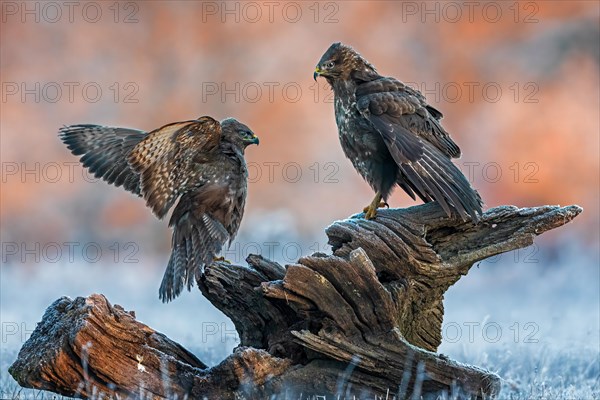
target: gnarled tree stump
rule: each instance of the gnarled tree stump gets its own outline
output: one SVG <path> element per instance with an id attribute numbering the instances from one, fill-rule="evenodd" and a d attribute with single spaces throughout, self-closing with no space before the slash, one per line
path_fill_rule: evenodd
<path id="1" fill-rule="evenodd" d="M 216 262 L 207 268 L 197 283 L 203 294 L 233 321 L 240 336 L 241 345 L 219 365 L 209 369 L 193 355 L 161 334 L 135 320 L 135 316 L 98 295 L 75 299 L 61 298 L 51 305 L 9 370 L 20 385 L 72 396 L 91 397 L 95 395 L 162 398 L 255 399 L 279 395 L 283 398 L 316 395 L 362 396 L 368 394 L 400 399 L 446 391 L 474 398 L 491 398 L 499 392 L 500 378 L 491 372 L 455 362 L 435 352 L 440 344 L 444 293 L 478 261 L 494 255 L 531 245 L 535 236 L 569 222 L 583 210 L 577 206 L 549 206 L 521 209 L 505 206 L 488 210 L 477 225 L 447 217 L 435 203 L 404 209 L 379 211 L 376 220 L 368 221 L 358 216 L 332 224 L 327 230 L 333 255 L 315 254 L 285 268 L 259 256 L 247 257 L 248 267 Z"/>

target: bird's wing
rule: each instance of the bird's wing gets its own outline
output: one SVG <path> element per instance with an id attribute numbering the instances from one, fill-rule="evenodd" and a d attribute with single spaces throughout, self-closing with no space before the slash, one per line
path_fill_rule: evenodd
<path id="1" fill-rule="evenodd" d="M 96 178 L 100 178 L 118 187 L 122 185 L 125 189 L 140 196 L 140 175 L 128 165 L 128 153 L 146 136 L 145 132 L 133 129 L 84 124 L 78 125 L 65 126 L 59 130 L 59 137 L 64 142 L 74 155 L 83 155 L 80 159 L 84 167 L 88 169 Z"/>
<path id="2" fill-rule="evenodd" d="M 373 123 L 378 124 L 381 129 L 399 151 L 399 156 L 411 158 L 411 155 L 419 153 L 417 139 L 424 139 L 433 145 L 450 158 L 460 157 L 461 153 L 460 149 L 441 125 L 439 121 L 443 116 L 441 112 L 426 103 L 425 97 L 418 91 L 393 78 L 381 78 L 359 85 L 356 93 L 359 109 L 368 110 L 373 116 Z M 403 138 L 402 143 L 399 142 L 396 134 L 391 132 L 393 130 L 397 132 L 402 131 L 417 138 Z"/>
<path id="3" fill-rule="evenodd" d="M 219 122 L 209 117 L 202 117 L 197 120 L 180 122 L 169 124 L 149 133 L 131 152 L 129 156 L 129 163 L 132 169 L 141 175 L 141 192 L 147 204 L 158 218 L 163 218 L 179 196 L 191 187 L 200 183 L 194 181 L 194 163 L 201 163 L 205 160 L 209 160 L 211 152 L 218 147 L 221 136 L 221 126 Z"/>
<path id="4" fill-rule="evenodd" d="M 229 233 L 212 210 L 223 210 L 223 204 L 226 200 L 228 189 L 226 185 L 206 184 L 183 195 L 176 206 L 170 219 L 169 225 L 173 227 L 172 251 L 159 291 L 160 298 L 163 302 L 167 302 L 178 296 L 186 284 L 188 291 L 205 266 L 213 261 L 214 257 L 221 251 L 222 247 L 230 238 Z"/>
<path id="5" fill-rule="evenodd" d="M 454 209 L 463 219 L 469 216 L 476 221 L 481 213 L 481 199 L 476 191 L 472 189 L 469 183 L 460 170 L 451 162 L 450 157 L 461 153 L 458 148 L 447 134 L 436 130 L 435 120 L 423 104 L 420 93 L 410 90 L 397 90 L 399 81 L 383 78 L 378 82 L 361 85 L 357 91 L 357 107 L 359 111 L 381 135 L 390 153 L 398 165 L 402 179 L 399 183 L 403 189 L 413 196 L 415 192 L 425 201 L 436 200 L 449 216 Z"/>

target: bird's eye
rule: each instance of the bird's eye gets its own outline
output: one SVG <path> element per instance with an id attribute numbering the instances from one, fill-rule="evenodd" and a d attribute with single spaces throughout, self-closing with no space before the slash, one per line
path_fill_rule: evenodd
<path id="1" fill-rule="evenodd" d="M 327 63 L 326 66 L 328 68 L 333 68 L 335 65 L 336 64 L 332 61 L 331 61 Z"/>

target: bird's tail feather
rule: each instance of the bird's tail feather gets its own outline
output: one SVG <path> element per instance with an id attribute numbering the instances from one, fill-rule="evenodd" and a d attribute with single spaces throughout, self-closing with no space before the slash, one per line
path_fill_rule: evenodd
<path id="1" fill-rule="evenodd" d="M 132 129 L 109 127 L 97 125 L 83 124 L 66 126 L 59 130 L 59 137 L 64 142 L 74 155 L 82 155 L 80 161 L 96 178 L 100 178 L 116 186 L 122 186 L 127 190 L 139 195 L 140 191 L 139 175 L 129 166 L 127 157 L 130 152 L 145 136 L 144 132 Z"/>
<path id="2" fill-rule="evenodd" d="M 175 299 L 182 291 L 185 285 L 189 291 L 193 285 L 194 280 L 198 278 L 204 267 L 212 262 L 214 258 L 221 250 L 222 246 L 228 239 L 229 235 L 223 225 L 208 214 L 204 213 L 198 218 L 189 211 L 185 216 L 179 218 L 173 228 L 172 251 L 159 291 L 160 298 L 164 303 Z"/>
<path id="3" fill-rule="evenodd" d="M 437 201 L 446 213 L 448 215 L 458 214 L 464 220 L 470 218 L 477 222 L 482 212 L 482 200 L 477 191 L 473 189 L 464 175 L 452 161 L 431 146 L 425 145 L 422 158 L 416 162 L 399 165 L 400 171 L 406 179 L 401 179 L 398 183 L 406 192 L 406 186 L 410 187 L 411 191 L 407 191 L 410 195 L 413 190 L 424 202 Z"/>

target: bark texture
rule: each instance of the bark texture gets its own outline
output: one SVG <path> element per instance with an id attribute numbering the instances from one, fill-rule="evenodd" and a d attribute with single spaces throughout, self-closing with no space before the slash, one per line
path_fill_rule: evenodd
<path id="1" fill-rule="evenodd" d="M 474 263 L 494 255 L 531 245 L 536 235 L 568 223 L 583 210 L 577 206 L 520 208 L 505 206 L 489 209 L 478 224 L 447 217 L 435 203 L 404 209 L 380 210 L 375 220 L 365 220 L 359 215 L 332 224 L 326 231 L 334 254 L 313 254 L 285 267 L 259 256 L 250 255 L 247 267 L 218 262 L 210 265 L 198 282 L 201 292 L 233 321 L 240 336 L 240 346 L 216 367 L 209 368 L 184 348 L 135 319 L 135 315 L 111 304 L 101 294 L 77 299 L 60 298 L 50 306 L 9 371 L 21 386 L 50 390 L 60 394 L 90 398 L 100 395 L 139 398 L 176 398 L 241 399 L 321 395 L 360 396 L 368 394 L 400 399 L 434 395 L 444 392 L 475 398 L 491 398 L 499 392 L 500 378 L 491 372 L 459 363 L 435 353 L 442 340 L 443 297 L 446 290 L 468 272 Z"/>

